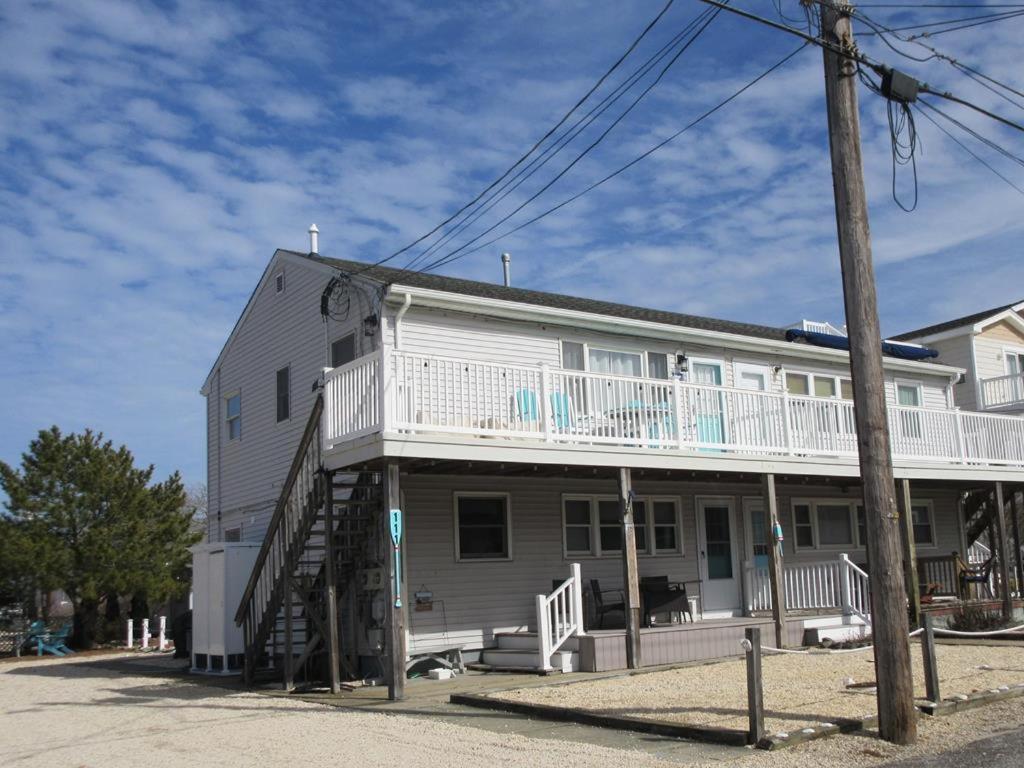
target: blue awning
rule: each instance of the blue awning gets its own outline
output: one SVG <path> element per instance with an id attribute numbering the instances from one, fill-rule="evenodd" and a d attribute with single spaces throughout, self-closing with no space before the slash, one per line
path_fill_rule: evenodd
<path id="1" fill-rule="evenodd" d="M 785 332 L 787 341 L 803 340 L 813 345 L 849 351 L 849 339 L 845 336 L 841 336 L 797 329 L 790 329 Z M 881 341 L 881 347 L 884 355 L 910 360 L 921 360 L 938 357 L 939 351 L 923 347 L 887 341 Z"/>

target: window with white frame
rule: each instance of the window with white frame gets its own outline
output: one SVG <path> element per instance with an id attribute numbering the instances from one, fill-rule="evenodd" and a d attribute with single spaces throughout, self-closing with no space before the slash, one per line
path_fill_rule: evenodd
<path id="1" fill-rule="evenodd" d="M 593 373 L 665 379 L 669 378 L 669 362 L 667 354 L 649 351 L 644 353 L 595 347 L 586 343 L 564 340 L 561 343 L 561 360 L 563 369 L 585 371 Z"/>
<path id="2" fill-rule="evenodd" d="M 902 437 L 914 439 L 920 439 L 923 435 L 923 426 L 920 412 L 900 409 L 896 414 L 896 422 L 894 426 L 897 437 Z M 895 384 L 897 405 L 911 408 L 917 408 L 923 405 L 922 385 L 918 382 L 897 380 Z"/>
<path id="3" fill-rule="evenodd" d="M 792 395 L 812 395 L 816 397 L 849 400 L 853 399 L 852 379 L 834 374 L 824 374 L 787 371 L 785 375 L 786 391 Z"/>
<path id="4" fill-rule="evenodd" d="M 652 352 L 648 351 L 647 356 L 648 378 L 669 379 L 669 374 L 668 357 L 665 353 Z"/>
<path id="5" fill-rule="evenodd" d="M 567 341 L 561 341 L 562 353 L 562 368 L 568 370 L 585 370 L 586 366 L 586 357 L 585 348 L 582 343 Z"/>
<path id="6" fill-rule="evenodd" d="M 618 498 L 613 496 L 567 495 L 563 497 L 563 522 L 564 550 L 567 557 L 591 556 L 595 557 L 620 555 L 622 547 L 622 527 Z M 638 554 L 663 555 L 683 551 L 679 515 L 679 499 L 674 497 L 645 496 L 635 498 L 633 504 L 634 532 Z"/>
<path id="7" fill-rule="evenodd" d="M 228 440 L 233 440 L 240 439 L 241 435 L 241 398 L 240 393 L 235 393 L 225 397 L 225 415 Z"/>
<path id="8" fill-rule="evenodd" d="M 911 505 L 912 522 L 915 545 L 921 547 L 931 547 L 936 546 L 934 527 L 934 506 L 932 500 L 912 500 Z M 867 543 L 866 520 L 863 505 L 857 504 L 856 509 L 858 545 L 863 548 Z"/>
<path id="9" fill-rule="evenodd" d="M 792 501 L 794 536 L 796 549 L 848 549 L 856 546 L 855 535 L 857 520 L 853 502 L 833 499 L 809 500 L 800 499 Z"/>
<path id="10" fill-rule="evenodd" d="M 459 561 L 494 560 L 511 560 L 511 533 L 509 499 L 507 494 L 467 494 L 455 494 L 455 534 L 456 556 Z"/>
<path id="11" fill-rule="evenodd" d="M 588 368 L 590 372 L 639 377 L 643 376 L 642 356 L 638 353 L 619 351 L 588 347 Z"/>
<path id="12" fill-rule="evenodd" d="M 919 382 L 907 381 L 897 381 L 896 386 L 897 404 L 901 406 L 916 407 L 921 407 L 923 403 L 922 392 L 922 386 Z"/>

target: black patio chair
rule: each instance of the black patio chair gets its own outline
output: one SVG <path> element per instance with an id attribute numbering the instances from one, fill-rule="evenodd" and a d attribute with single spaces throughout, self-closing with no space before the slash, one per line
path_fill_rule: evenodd
<path id="1" fill-rule="evenodd" d="M 668 612 L 671 620 L 671 613 L 679 613 L 684 621 L 687 616 L 692 623 L 693 618 L 689 602 L 685 582 L 670 582 L 668 575 L 654 576 L 640 577 L 640 589 L 643 602 L 644 618 L 644 624 L 649 626 L 651 613 Z"/>
<path id="2" fill-rule="evenodd" d="M 625 601 L 623 589 L 601 590 L 598 579 L 591 579 L 590 583 L 595 612 L 598 624 L 598 628 L 603 628 L 604 617 L 607 613 L 618 612 L 625 614 Z M 605 599 L 605 595 L 612 595 L 617 596 L 617 600 L 609 601 Z"/>
<path id="3" fill-rule="evenodd" d="M 980 584 L 988 593 L 990 598 L 995 598 L 994 594 L 991 588 L 990 582 L 994 561 L 994 557 L 990 557 L 977 567 L 971 567 L 965 568 L 960 571 L 960 586 L 962 599 L 966 599 L 969 595 L 969 584 Z"/>

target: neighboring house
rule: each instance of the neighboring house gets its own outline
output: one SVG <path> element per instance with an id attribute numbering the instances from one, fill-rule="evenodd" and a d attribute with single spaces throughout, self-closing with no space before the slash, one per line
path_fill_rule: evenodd
<path id="1" fill-rule="evenodd" d="M 955 386 L 955 403 L 963 409 L 1012 413 L 1024 413 L 1024 300 L 902 334 L 895 339 L 924 344 L 939 351 L 943 360 L 966 370 L 965 378 Z"/>
<path id="2" fill-rule="evenodd" d="M 782 532 L 788 608 L 833 613 L 833 617 L 790 616 L 788 641 L 799 641 L 809 627 L 870 622 L 865 543 L 848 353 L 787 339 L 785 330 L 545 293 L 278 250 L 206 379 L 210 541 L 264 542 L 241 605 L 224 606 L 244 626 L 248 674 L 272 658 L 287 681 L 324 655 L 335 627 L 342 675 L 377 675 L 385 665 L 392 625 L 412 656 L 456 648 L 495 667 L 610 669 L 627 665 L 622 615 L 609 610 L 626 572 L 685 584 L 700 621 L 645 629 L 642 634 L 643 664 L 732 655 L 746 625 L 771 626 L 766 564 L 772 526 L 765 513 L 766 474 L 773 478 Z M 994 484 L 1024 484 L 1024 419 L 961 413 L 949 407 L 964 366 L 886 356 L 885 377 L 896 478 L 909 481 L 912 528 L 922 580 L 951 596 L 959 592 L 951 552 L 965 552 L 990 523 Z M 388 509 L 403 510 L 401 609 L 390 606 Z M 624 491 L 634 518 L 636 559 L 626 547 L 620 497 Z M 666 590 L 646 584 L 646 599 L 682 608 Z"/>

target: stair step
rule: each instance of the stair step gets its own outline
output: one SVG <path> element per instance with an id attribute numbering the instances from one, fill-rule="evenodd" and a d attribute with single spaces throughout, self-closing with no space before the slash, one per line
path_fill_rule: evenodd
<path id="1" fill-rule="evenodd" d="M 531 650 L 535 651 L 539 649 L 539 640 L 536 632 L 509 632 L 496 634 L 497 648 L 504 650 Z M 558 650 L 571 651 L 577 651 L 579 646 L 578 637 L 569 637 Z"/>
<path id="2" fill-rule="evenodd" d="M 538 669 L 537 667 L 499 666 L 482 663 L 467 663 L 466 668 L 470 670 L 484 672 L 509 673 L 529 674 L 544 675 L 551 674 L 551 672 Z"/>
<path id="3" fill-rule="evenodd" d="M 495 667 L 508 668 L 531 668 L 535 671 L 540 671 L 539 664 L 539 655 L 536 650 L 491 648 L 483 650 L 481 657 L 481 663 Z M 578 669 L 578 652 L 560 650 L 552 654 L 551 665 L 557 671 L 566 672 Z"/>

